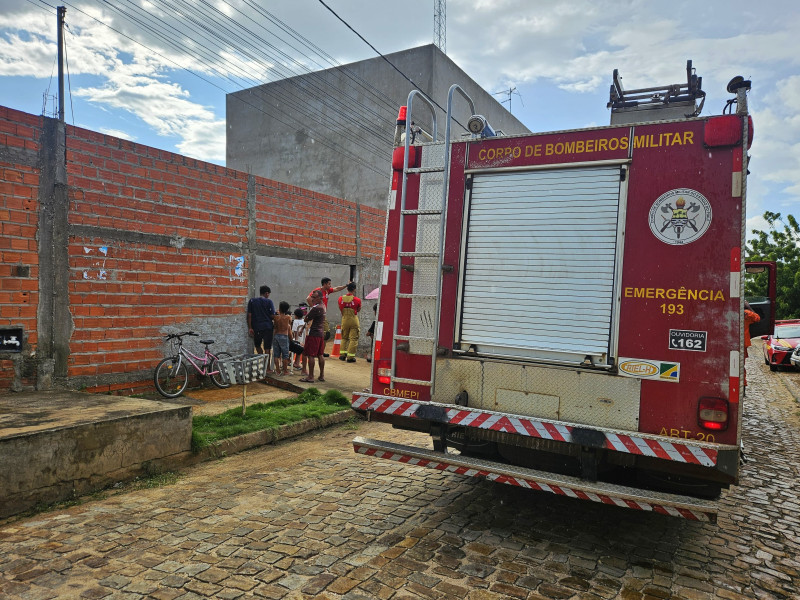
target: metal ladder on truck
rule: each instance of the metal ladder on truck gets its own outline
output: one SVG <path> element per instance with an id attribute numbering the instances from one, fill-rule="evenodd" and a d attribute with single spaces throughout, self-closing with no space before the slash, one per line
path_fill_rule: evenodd
<path id="1" fill-rule="evenodd" d="M 398 344 L 394 342 L 392 350 L 391 390 L 397 383 L 430 386 L 432 399 L 434 393 L 439 324 L 441 315 L 440 301 L 443 266 L 445 222 L 449 184 L 450 143 L 453 96 L 458 91 L 470 105 L 470 114 L 475 114 L 474 102 L 456 83 L 449 87 L 444 144 L 437 143 L 437 120 L 433 102 L 416 89 L 408 95 L 401 194 L 398 257 L 392 338 L 404 344 L 400 349 L 410 354 L 429 355 L 431 365 L 429 379 L 407 378 L 396 372 Z M 423 146 L 421 166 L 409 168 L 410 129 L 413 101 L 418 96 L 431 110 L 433 143 Z M 406 206 L 408 174 L 420 174 L 419 205 L 409 210 Z M 398 328 L 401 300 L 410 301 L 409 334 L 400 334 Z M 416 227 L 414 249 L 406 249 L 405 235 L 408 225 Z M 411 286 L 412 291 L 400 292 Z M 410 278 L 412 282 L 410 286 L 406 282 Z"/>

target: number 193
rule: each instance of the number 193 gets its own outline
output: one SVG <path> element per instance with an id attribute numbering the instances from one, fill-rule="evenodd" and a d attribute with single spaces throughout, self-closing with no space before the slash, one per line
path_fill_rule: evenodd
<path id="1" fill-rule="evenodd" d="M 665 304 L 659 305 L 663 314 L 676 315 L 674 314 L 680 315 L 684 314 L 684 306 L 681 304 Z"/>

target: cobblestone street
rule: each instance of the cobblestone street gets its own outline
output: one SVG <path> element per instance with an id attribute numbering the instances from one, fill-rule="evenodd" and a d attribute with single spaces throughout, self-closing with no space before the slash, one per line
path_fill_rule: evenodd
<path id="1" fill-rule="evenodd" d="M 172 486 L 122 494 L 0 525 L 0 598 L 57 598 L 160 599 L 223 598 L 467 598 L 474 600 L 509 598 L 592 599 L 800 598 L 800 407 L 783 383 L 757 360 L 749 359 L 745 446 L 748 457 L 740 486 L 727 493 L 718 523 L 711 525 L 590 503 L 356 455 L 349 442 L 356 435 L 420 444 L 420 437 L 368 422 L 356 428 L 341 426 L 274 446 L 265 447 L 194 467 Z"/>

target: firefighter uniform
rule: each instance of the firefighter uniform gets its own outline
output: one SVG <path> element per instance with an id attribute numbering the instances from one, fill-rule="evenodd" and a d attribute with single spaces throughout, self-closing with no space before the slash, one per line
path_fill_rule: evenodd
<path id="1" fill-rule="evenodd" d="M 356 354 L 360 333 L 360 324 L 358 314 L 361 308 L 361 300 L 349 291 L 338 299 L 339 307 L 342 314 L 342 338 L 340 355 L 340 359 L 355 362 L 356 358 Z"/>

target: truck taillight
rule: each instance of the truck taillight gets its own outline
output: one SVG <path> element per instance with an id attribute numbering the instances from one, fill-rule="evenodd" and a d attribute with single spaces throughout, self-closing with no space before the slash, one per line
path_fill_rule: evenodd
<path id="1" fill-rule="evenodd" d="M 716 431 L 723 431 L 727 429 L 729 408 L 727 400 L 720 398 L 713 398 L 705 397 L 700 399 L 698 406 L 698 424 L 705 429 Z"/>
<path id="2" fill-rule="evenodd" d="M 379 383 L 386 384 L 391 384 L 391 362 L 387 360 L 382 360 L 378 362 L 377 368 L 378 378 Z"/>

